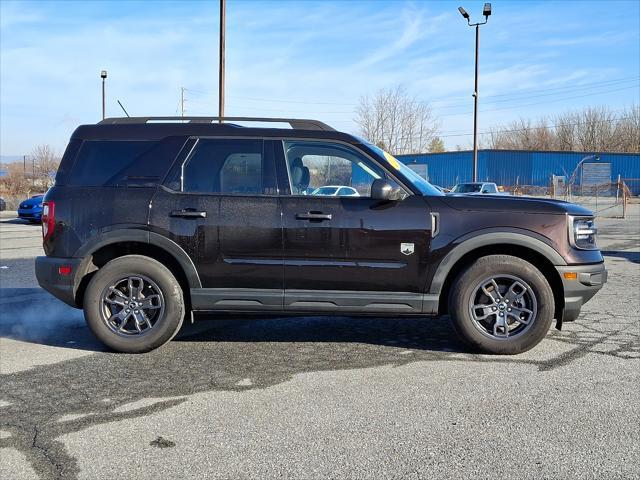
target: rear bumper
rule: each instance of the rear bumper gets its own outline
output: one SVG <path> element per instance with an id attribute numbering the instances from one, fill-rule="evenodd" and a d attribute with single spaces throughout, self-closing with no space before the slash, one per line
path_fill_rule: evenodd
<path id="1" fill-rule="evenodd" d="M 602 287 L 606 283 L 608 273 L 603 262 L 598 264 L 575 266 L 561 266 L 556 267 L 562 280 L 564 291 L 564 309 L 562 317 L 562 321 L 572 321 L 576 320 L 580 313 L 581 307 L 595 295 Z M 577 273 L 577 279 L 573 280 L 569 280 L 564 277 L 564 273 L 573 272 Z"/>
<path id="2" fill-rule="evenodd" d="M 37 281 L 41 287 L 62 301 L 74 307 L 77 307 L 75 300 L 75 276 L 82 259 L 62 258 L 39 256 L 35 262 L 35 270 Z M 67 275 L 61 275 L 58 269 L 62 266 L 67 266 L 71 267 L 71 273 Z"/>

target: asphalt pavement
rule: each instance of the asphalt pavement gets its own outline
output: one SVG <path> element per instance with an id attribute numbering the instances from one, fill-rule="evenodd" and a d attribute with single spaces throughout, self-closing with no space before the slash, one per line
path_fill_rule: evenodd
<path id="1" fill-rule="evenodd" d="M 38 287 L 33 272 L 33 258 L 41 253 L 39 226 L 22 223 L 3 212 L 0 227 L 0 478 L 126 479 L 131 478 L 311 479 L 322 478 L 457 478 L 517 479 L 560 478 L 625 479 L 640 477 L 640 206 L 634 204 L 629 219 L 600 219 L 600 244 L 605 254 L 610 281 L 585 308 L 577 322 L 566 324 L 561 332 L 552 329 L 541 344 L 523 355 L 506 357 L 472 354 L 457 340 L 446 317 L 434 319 L 320 317 L 261 319 L 208 318 L 186 326 L 174 342 L 144 356 L 108 353 L 85 327 L 81 312 L 59 302 Z"/>

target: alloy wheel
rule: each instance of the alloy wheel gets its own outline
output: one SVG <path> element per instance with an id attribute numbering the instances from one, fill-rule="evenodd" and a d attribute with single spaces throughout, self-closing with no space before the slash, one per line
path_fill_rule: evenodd
<path id="1" fill-rule="evenodd" d="M 163 295 L 158 285 L 146 276 L 138 275 L 133 275 L 118 279 L 103 290 L 101 297 L 100 312 L 103 321 L 113 333 L 123 336 L 141 335 L 147 333 L 164 318 L 165 303 Z"/>
<path id="2" fill-rule="evenodd" d="M 522 335 L 535 323 L 537 312 L 537 299 L 534 291 L 524 280 L 512 275 L 499 275 L 486 278 L 477 284 L 469 300 L 469 312 L 474 325 L 481 333 L 495 340 L 509 340 Z"/>

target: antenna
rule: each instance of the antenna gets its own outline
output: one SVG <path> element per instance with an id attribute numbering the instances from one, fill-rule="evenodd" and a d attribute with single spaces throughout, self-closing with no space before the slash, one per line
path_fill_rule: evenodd
<path id="1" fill-rule="evenodd" d="M 130 116 L 120 101 L 121 100 L 117 100 L 117 102 L 128 118 L 129 116 L 130 118 Z"/>

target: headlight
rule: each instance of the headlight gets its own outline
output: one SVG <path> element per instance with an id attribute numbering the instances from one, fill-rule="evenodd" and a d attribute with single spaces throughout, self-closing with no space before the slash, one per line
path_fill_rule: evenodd
<path id="1" fill-rule="evenodd" d="M 590 250 L 597 249 L 596 241 L 597 229 L 595 225 L 593 217 L 580 217 L 568 216 L 569 224 L 569 239 L 572 246 L 576 248 Z"/>

